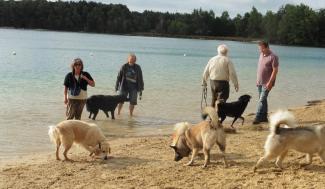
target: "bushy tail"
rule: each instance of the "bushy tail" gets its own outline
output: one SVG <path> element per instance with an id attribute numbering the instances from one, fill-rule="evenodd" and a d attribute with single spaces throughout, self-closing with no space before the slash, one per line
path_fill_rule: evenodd
<path id="1" fill-rule="evenodd" d="M 271 133 L 276 134 L 278 134 L 278 129 L 281 124 L 285 124 L 290 127 L 295 127 L 296 123 L 295 124 L 295 119 L 294 115 L 290 112 L 286 110 L 278 110 L 278 111 L 271 115 L 270 118 L 270 129 Z"/>
<path id="2" fill-rule="evenodd" d="M 49 129 L 48 134 L 50 138 L 50 139 L 53 143 L 57 145 L 60 141 L 59 134 L 58 135 L 58 130 L 57 130 L 55 125 L 51 125 L 53 126 L 49 126 Z"/>
<path id="3" fill-rule="evenodd" d="M 202 118 L 205 119 L 206 119 L 207 116 L 209 116 L 212 121 L 212 126 L 215 127 L 219 127 L 222 125 L 219 123 L 217 111 L 216 112 L 215 108 L 211 107 L 205 107 L 202 113 Z"/>
<path id="4" fill-rule="evenodd" d="M 176 123 L 174 127 L 174 130 L 177 132 L 175 133 L 178 137 L 179 136 L 185 133 L 186 130 L 190 128 L 190 123 L 186 122 L 179 122 L 181 123 Z"/>

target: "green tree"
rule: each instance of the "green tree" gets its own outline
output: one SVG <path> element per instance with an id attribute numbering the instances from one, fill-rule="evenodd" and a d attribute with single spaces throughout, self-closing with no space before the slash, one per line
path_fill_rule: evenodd
<path id="1" fill-rule="evenodd" d="M 262 35 L 262 14 L 258 12 L 256 8 L 254 7 L 253 7 L 249 15 L 247 28 L 247 32 L 248 36 L 253 37 L 258 37 Z"/>
<path id="2" fill-rule="evenodd" d="M 278 36 L 281 43 L 292 45 L 314 45 L 318 44 L 317 38 L 318 28 L 318 22 L 317 17 L 315 12 L 307 6 L 302 4 L 296 6 L 292 5 L 285 5 L 285 7 L 281 8 L 280 13 L 282 15 L 281 19 L 279 23 Z"/>
<path id="3" fill-rule="evenodd" d="M 263 18 L 262 24 L 263 28 L 264 38 L 271 42 L 276 42 L 278 41 L 277 34 L 279 20 L 278 16 L 271 11 L 267 11 L 266 15 Z"/>

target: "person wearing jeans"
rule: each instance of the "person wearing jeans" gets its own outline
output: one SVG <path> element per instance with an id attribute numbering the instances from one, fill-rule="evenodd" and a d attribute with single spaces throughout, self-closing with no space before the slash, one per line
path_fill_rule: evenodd
<path id="1" fill-rule="evenodd" d="M 267 114 L 268 112 L 268 107 L 267 98 L 269 94 L 275 83 L 277 72 L 278 74 L 278 67 L 279 63 L 278 56 L 273 53 L 269 48 L 269 46 L 268 42 L 262 41 L 261 41 L 257 44 L 259 45 L 260 55 L 258 63 L 257 76 L 257 82 L 256 82 L 259 94 L 259 99 L 257 107 L 257 111 L 256 116 L 253 122 L 253 124 L 258 124 L 262 122 L 268 122 Z"/>

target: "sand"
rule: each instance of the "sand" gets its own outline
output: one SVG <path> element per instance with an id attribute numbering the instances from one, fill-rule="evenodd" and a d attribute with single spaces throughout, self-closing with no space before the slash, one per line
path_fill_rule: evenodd
<path id="1" fill-rule="evenodd" d="M 315 156 L 312 165 L 305 167 L 300 166 L 305 160 L 301 153 L 290 151 L 284 162 L 285 169 L 281 170 L 275 167 L 273 160 L 254 173 L 252 169 L 258 159 L 263 153 L 263 145 L 269 132 L 267 123 L 256 126 L 250 125 L 254 115 L 246 115 L 246 121 L 244 126 L 240 126 L 239 121 L 236 125 L 237 133 L 227 133 L 227 147 L 226 151 L 229 164 L 229 168 L 224 168 L 218 148 L 214 147 L 211 153 L 211 163 L 206 169 L 202 169 L 203 155 L 199 156 L 193 166 L 182 166 L 190 159 L 186 158 L 178 162 L 173 161 L 174 152 L 169 146 L 171 142 L 171 136 L 162 136 L 131 138 L 121 138 L 110 141 L 112 148 L 112 154 L 108 160 L 92 159 L 84 149 L 74 146 L 69 155 L 75 162 L 55 161 L 54 148 L 52 153 L 39 153 L 35 155 L 25 156 L 19 159 L 12 159 L 0 164 L 0 188 L 325 188 L 325 165 L 318 156 Z M 297 117 L 300 125 L 325 124 L 325 100 L 309 102 L 307 106 L 291 109 Z"/>

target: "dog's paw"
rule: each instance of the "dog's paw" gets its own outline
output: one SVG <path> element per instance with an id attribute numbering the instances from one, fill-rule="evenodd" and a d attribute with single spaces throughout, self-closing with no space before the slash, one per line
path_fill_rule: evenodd
<path id="1" fill-rule="evenodd" d="M 207 168 L 207 165 L 204 165 L 200 168 L 205 169 Z"/>
<path id="2" fill-rule="evenodd" d="M 185 166 L 189 166 L 193 165 L 193 162 L 191 161 L 183 165 Z"/>

